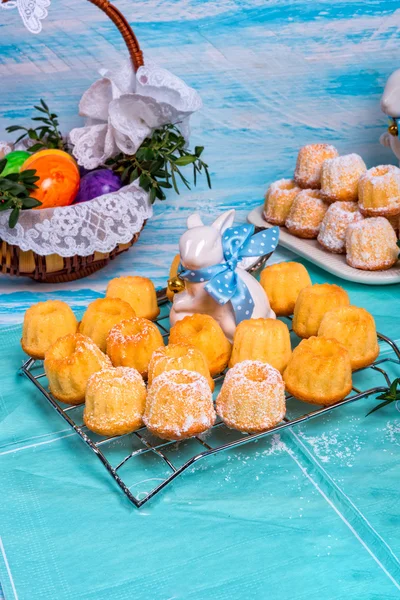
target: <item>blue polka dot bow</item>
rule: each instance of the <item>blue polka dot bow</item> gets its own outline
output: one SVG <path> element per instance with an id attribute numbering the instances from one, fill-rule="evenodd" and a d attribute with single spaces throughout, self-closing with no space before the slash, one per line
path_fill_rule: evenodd
<path id="1" fill-rule="evenodd" d="M 239 261 L 245 257 L 257 257 L 273 252 L 278 244 L 279 234 L 279 227 L 274 227 L 254 235 L 254 226 L 248 224 L 229 228 L 222 234 L 222 241 L 224 261 L 219 264 L 195 270 L 186 270 L 179 274 L 181 278 L 193 283 L 206 282 L 205 289 L 215 301 L 222 305 L 231 301 L 234 311 L 237 324 L 246 319 L 250 318 L 254 309 L 254 301 L 247 286 L 237 273 L 236 268 Z"/>

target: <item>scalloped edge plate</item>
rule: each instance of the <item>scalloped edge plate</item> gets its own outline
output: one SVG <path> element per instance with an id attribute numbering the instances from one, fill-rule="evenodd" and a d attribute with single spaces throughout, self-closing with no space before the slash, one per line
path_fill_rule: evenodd
<path id="1" fill-rule="evenodd" d="M 388 285 L 400 282 L 400 262 L 398 261 L 395 266 L 385 271 L 364 271 L 352 268 L 346 263 L 345 256 L 328 252 L 321 247 L 316 240 L 309 240 L 298 238 L 289 233 L 284 227 L 280 227 L 280 235 L 279 242 L 282 246 L 307 259 L 316 265 L 340 278 L 358 283 L 369 285 Z M 263 217 L 263 204 L 252 210 L 247 217 L 248 222 L 260 228 L 266 229 L 274 226 L 265 221 Z"/>

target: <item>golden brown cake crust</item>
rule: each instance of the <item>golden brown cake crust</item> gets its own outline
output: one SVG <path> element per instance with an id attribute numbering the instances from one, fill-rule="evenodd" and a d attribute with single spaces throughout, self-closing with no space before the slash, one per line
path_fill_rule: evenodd
<path id="1" fill-rule="evenodd" d="M 163 338 L 159 330 L 155 324 L 147 319 L 138 317 L 134 317 L 130 319 L 122 321 L 112 328 L 107 338 L 106 347 L 107 354 L 115 367 L 121 366 L 136 368 L 142 376 L 147 380 L 149 362 L 154 351 L 165 344 Z"/>
<path id="2" fill-rule="evenodd" d="M 212 392 L 215 386 L 214 381 L 211 377 L 207 361 L 205 356 L 199 349 L 187 344 L 180 343 L 178 344 L 170 344 L 159 348 L 153 352 L 148 369 L 148 386 L 152 384 L 153 379 L 163 372 L 170 370 L 185 370 L 198 372 L 206 378 L 210 386 Z"/>
<path id="3" fill-rule="evenodd" d="M 21 343 L 23 351 L 34 359 L 40 360 L 44 359 L 46 352 L 49 348 L 57 339 L 66 335 L 76 333 L 78 326 L 78 322 L 72 310 L 65 302 L 48 300 L 31 306 L 25 313 Z"/>
<path id="4" fill-rule="evenodd" d="M 349 353 L 346 348 L 335 339 L 313 336 L 307 339 L 302 340 L 294 350 L 290 361 L 284 373 L 284 379 L 287 391 L 295 397 L 309 403 L 321 405 L 331 405 L 345 398 L 350 392 L 352 388 L 351 363 Z"/>
<path id="5" fill-rule="evenodd" d="M 216 410 L 227 426 L 240 431 L 250 433 L 259 433 L 267 430 L 281 422 L 285 414 L 286 405 L 283 380 L 279 371 L 268 364 L 260 361 L 246 360 L 238 363 L 228 371 L 216 402 Z"/>
<path id="6" fill-rule="evenodd" d="M 251 319 L 242 321 L 237 327 L 234 336 L 232 354 L 230 359 L 229 366 L 231 368 L 238 363 L 246 360 L 257 361 L 268 364 L 279 371 L 283 372 L 289 361 L 291 354 L 291 346 L 289 329 L 285 323 L 276 319 L 266 318 L 268 319 L 259 318 L 257 319 Z"/>
<path id="7" fill-rule="evenodd" d="M 100 435 L 115 436 L 130 433 L 142 427 L 146 400 L 146 389 L 143 379 L 135 369 L 124 367 L 105 369 L 95 374 L 89 379 L 86 391 L 86 400 L 83 421 L 90 430 Z"/>
<path id="8" fill-rule="evenodd" d="M 214 377 L 224 370 L 228 364 L 231 353 L 231 346 L 217 321 L 208 315 L 202 314 L 196 314 L 185 317 L 179 321 L 171 328 L 169 342 L 174 344 L 183 342 L 198 348 L 206 357 L 210 371 L 211 376 Z"/>
<path id="9" fill-rule="evenodd" d="M 172 440 L 180 440 L 192 437 L 206 431 L 213 426 L 216 417 L 210 388 L 206 378 L 197 372 L 184 370 L 173 370 L 163 372 L 154 379 L 152 384 L 149 388 L 143 420 L 147 428 L 155 435 L 163 439 Z"/>
<path id="10" fill-rule="evenodd" d="M 295 303 L 300 292 L 305 287 L 312 284 L 311 280 L 306 268 L 301 263 L 293 262 L 283 262 L 265 267 L 260 276 L 260 282 L 264 289 L 270 302 L 271 307 L 277 316 L 288 316 L 293 314 Z"/>
<path id="11" fill-rule="evenodd" d="M 321 187 L 321 169 L 323 162 L 327 159 L 337 157 L 338 153 L 335 147 L 329 144 L 323 143 L 318 143 L 316 144 L 309 144 L 301 148 L 298 154 L 294 176 L 294 180 L 301 188 L 318 189 Z"/>
<path id="12" fill-rule="evenodd" d="M 70 404 L 80 404 L 84 402 L 86 386 L 89 379 L 96 372 L 111 366 L 109 358 L 103 354 L 94 342 L 86 336 L 78 333 L 65 336 L 57 340 L 46 353 L 44 367 L 49 384 L 50 391 L 54 397 L 63 402 Z"/>
<path id="13" fill-rule="evenodd" d="M 107 286 L 106 297 L 115 298 L 119 298 L 130 304 L 135 312 L 136 316 L 146 318 L 150 320 L 156 319 L 160 312 L 157 302 L 157 297 L 155 288 L 153 282 L 148 278 L 137 276 L 123 276 L 111 280 Z"/>

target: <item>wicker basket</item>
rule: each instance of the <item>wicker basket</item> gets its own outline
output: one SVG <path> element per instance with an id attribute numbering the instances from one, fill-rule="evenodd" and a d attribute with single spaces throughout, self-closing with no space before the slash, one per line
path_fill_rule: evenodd
<path id="1" fill-rule="evenodd" d="M 105 254 L 96 252 L 89 256 L 62 257 L 58 255 L 41 256 L 32 251 L 23 251 L 17 246 L 11 245 L 0 239 L 0 273 L 16 276 L 27 276 L 36 281 L 44 283 L 62 283 L 85 277 L 104 267 L 110 261 L 123 252 L 127 251 L 139 238 L 140 232 L 137 232 L 129 243 L 118 245 L 112 252 Z M 125 17 L 107 0 L 88 0 L 104 12 L 113 22 L 120 32 L 127 46 L 135 71 L 144 64 L 143 56 L 137 39 Z M 5 3 L 10 0 L 1 0 Z"/>

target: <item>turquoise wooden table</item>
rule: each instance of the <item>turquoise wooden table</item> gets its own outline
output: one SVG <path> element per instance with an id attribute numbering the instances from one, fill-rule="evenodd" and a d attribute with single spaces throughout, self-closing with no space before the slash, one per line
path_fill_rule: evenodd
<path id="1" fill-rule="evenodd" d="M 0 474 L 3 501 L 0 505 L 0 576 L 7 600 L 66 599 L 102 600 L 235 599 L 390 599 L 400 596 L 398 479 L 400 435 L 400 418 L 394 406 L 366 419 L 365 414 L 376 402 L 371 398 L 271 439 L 216 458 L 194 469 L 139 512 L 121 498 L 87 450 L 16 373 L 23 358 L 18 342 L 23 313 L 32 302 L 55 297 L 66 300 L 78 311 L 103 292 L 110 277 L 126 273 L 145 274 L 162 287 L 187 215 L 196 210 L 211 220 L 223 209 L 237 208 L 239 221 L 261 201 L 269 181 L 292 174 L 298 147 L 309 142 L 331 142 L 343 153 L 358 152 L 369 166 L 396 161 L 388 149 L 378 145 L 387 120 L 379 111 L 379 98 L 389 73 L 398 66 L 398 2 L 316 1 L 157 0 L 117 1 L 134 26 L 146 55 L 174 72 L 198 90 L 206 106 L 193 120 L 192 143 L 205 145 L 214 185 L 211 191 L 204 185 L 155 205 L 154 216 L 133 249 L 90 278 L 60 286 L 36 285 L 27 280 L 0 276 Z M 27 34 L 14 11 L 0 11 L 0 132 L 11 122 L 23 122 L 40 96 L 58 113 L 65 130 L 80 122 L 76 114 L 79 97 L 95 78 L 97 70 L 121 60 L 125 52 L 118 34 L 93 7 L 81 0 L 54 1 L 40 37 Z M 306 262 L 314 282 L 331 281 L 345 285 L 353 304 L 364 306 L 373 312 L 380 330 L 399 340 L 398 314 L 400 286 L 370 287 L 338 281 Z M 273 260 L 287 259 L 293 256 L 280 248 Z"/>

